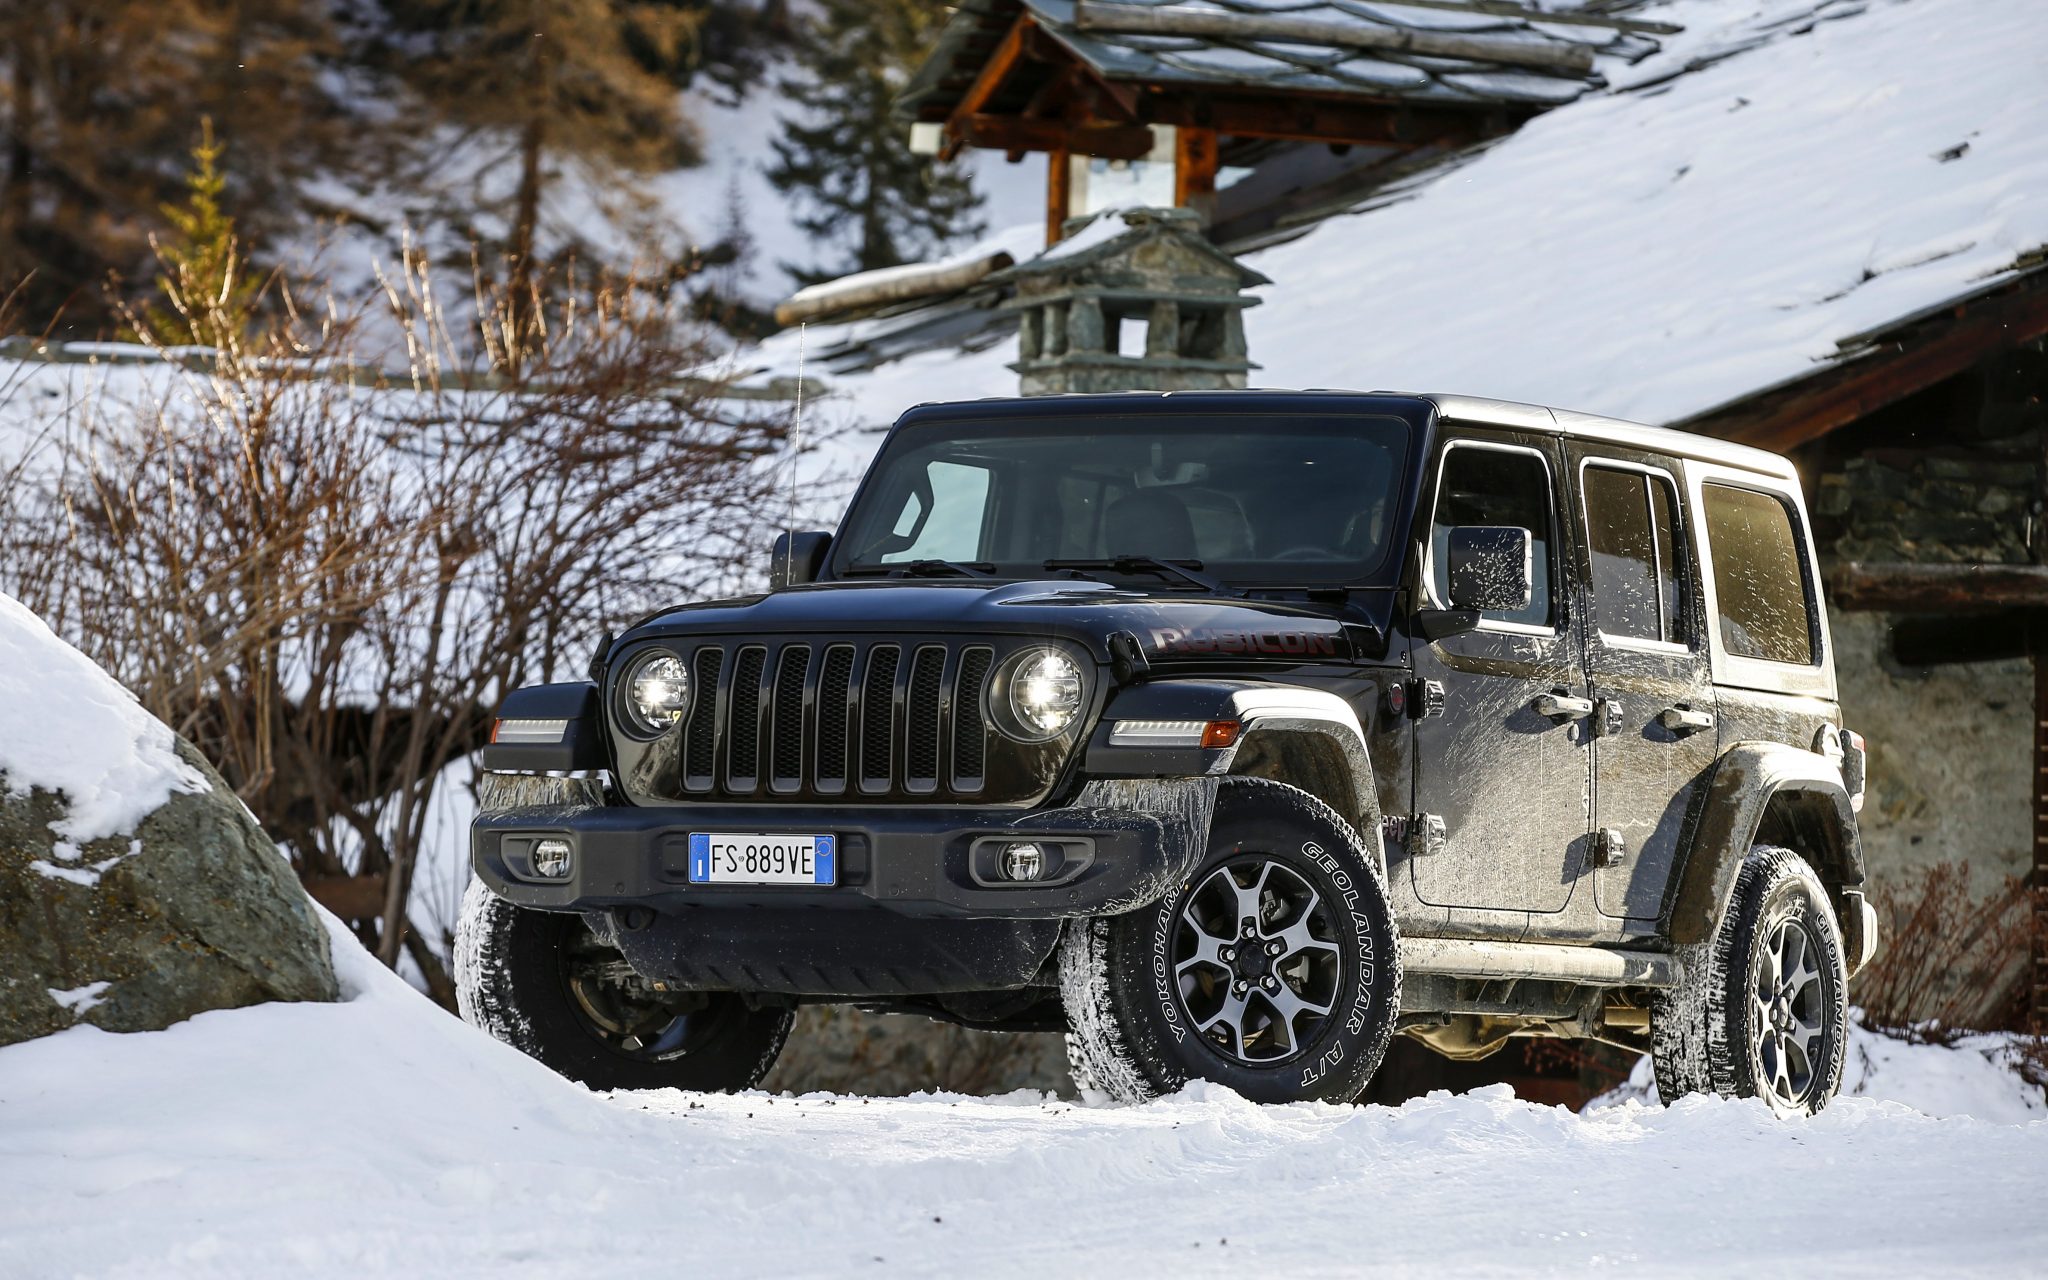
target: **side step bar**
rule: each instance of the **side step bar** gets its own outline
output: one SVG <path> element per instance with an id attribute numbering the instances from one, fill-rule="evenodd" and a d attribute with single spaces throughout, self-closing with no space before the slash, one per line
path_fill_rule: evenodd
<path id="1" fill-rule="evenodd" d="M 1605 987 L 1635 986 L 1664 988 L 1676 986 L 1682 975 L 1675 957 L 1663 953 L 1535 943 L 1510 943 L 1461 939 L 1403 938 L 1400 945 L 1404 972 L 1474 979 L 1539 979 Z"/>

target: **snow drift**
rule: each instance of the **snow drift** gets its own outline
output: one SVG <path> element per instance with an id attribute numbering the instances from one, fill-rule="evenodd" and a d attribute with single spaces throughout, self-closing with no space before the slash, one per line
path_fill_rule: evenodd
<path id="1" fill-rule="evenodd" d="M 1356 1273 L 1369 1268 L 1552 1274 L 1622 1266 L 1640 1273 L 2023 1271 L 2048 1242 L 2038 1196 L 2048 1181 L 2048 1120 L 2016 1125 L 1922 1115 L 1901 1104 L 1849 1097 L 1813 1120 L 1777 1121 L 1759 1104 L 1693 1099 L 1667 1110 L 1628 1103 L 1585 1116 L 1517 1101 L 1503 1088 L 1385 1107 L 1259 1106 L 1201 1087 L 1144 1107 L 1093 1107 L 1028 1093 L 993 1099 L 589 1094 L 440 1012 L 361 952 L 329 921 L 347 1002 L 212 1012 L 162 1032 L 117 1036 L 86 1027 L 0 1051 L 0 1275 L 555 1276 L 656 1268 L 712 1275 L 971 1274 Z"/>

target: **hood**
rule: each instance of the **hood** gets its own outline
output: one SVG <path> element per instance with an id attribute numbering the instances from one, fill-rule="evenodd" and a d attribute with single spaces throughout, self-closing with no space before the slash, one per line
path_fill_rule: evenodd
<path id="1" fill-rule="evenodd" d="M 646 619 L 621 638 L 621 642 L 666 635 L 829 633 L 1020 633 L 1059 636 L 1082 643 L 1101 660 L 1109 660 L 1109 636 L 1129 631 L 1151 661 L 1271 660 L 1276 661 L 1357 660 L 1380 650 L 1391 592 L 1360 592 L 1345 604 L 1225 597 L 1196 592 L 1134 589 L 1090 581 L 1058 580 L 991 583 L 965 579 L 820 582 L 755 596 L 676 607 Z"/>

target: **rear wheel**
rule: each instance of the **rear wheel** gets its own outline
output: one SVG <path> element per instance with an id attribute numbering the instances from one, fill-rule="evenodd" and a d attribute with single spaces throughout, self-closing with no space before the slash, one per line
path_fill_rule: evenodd
<path id="1" fill-rule="evenodd" d="M 735 993 L 661 993 L 636 974 L 617 951 L 600 940 L 580 915 L 523 910 L 503 901 L 473 880 L 464 901 L 455 957 L 459 1007 L 468 1021 L 564 1075 L 599 1090 L 669 1088 L 725 1092 L 754 1086 L 769 1072 L 788 1034 L 794 1011 L 784 1008 L 751 1008 Z"/>
<path id="2" fill-rule="evenodd" d="M 1847 1038 L 1846 977 L 1840 931 L 1828 894 L 1809 864 L 1792 850 L 1759 844 L 1751 852 L 1739 874 L 1724 919 L 1713 940 L 1689 956 L 1682 985 L 1660 997 L 1652 1010 L 1653 1053 L 1660 1095 L 1668 1102 L 1691 1092 L 1761 1098 L 1780 1114 L 1813 1113 L 1825 1107 L 1839 1089 Z"/>
<path id="3" fill-rule="evenodd" d="M 1319 800 L 1295 788 L 1262 779 L 1229 779 L 1219 793 L 1207 856 L 1186 882 L 1151 906 L 1117 917 L 1071 924 L 1060 952 L 1061 985 L 1071 1029 L 1067 1044 L 1077 1082 L 1130 1102 L 1169 1093 L 1196 1078 L 1224 1084 L 1254 1101 L 1352 1100 L 1383 1056 L 1394 1020 L 1400 982 L 1396 938 L 1378 865 L 1345 822 Z"/>

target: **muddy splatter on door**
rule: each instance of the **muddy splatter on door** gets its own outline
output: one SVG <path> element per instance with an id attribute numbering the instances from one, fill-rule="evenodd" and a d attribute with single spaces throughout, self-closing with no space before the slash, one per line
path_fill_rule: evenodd
<path id="1" fill-rule="evenodd" d="M 1442 457 L 1424 571 L 1424 605 L 1451 605 L 1446 562 L 1451 529 L 1463 526 L 1519 527 L 1531 534 L 1530 594 L 1525 608 L 1483 614 L 1478 629 L 1417 647 L 1415 671 L 1426 705 L 1415 723 L 1415 813 L 1409 825 L 1410 873 L 1416 894 L 1424 903 L 1451 908 L 1554 913 L 1566 907 L 1582 865 L 1590 817 L 1590 768 L 1585 725 L 1591 711 L 1577 620 L 1558 569 L 1566 562 L 1555 515 L 1554 450 L 1550 441 L 1488 436 L 1453 440 Z M 1431 839 L 1432 817 L 1441 822 L 1441 840 Z"/>

